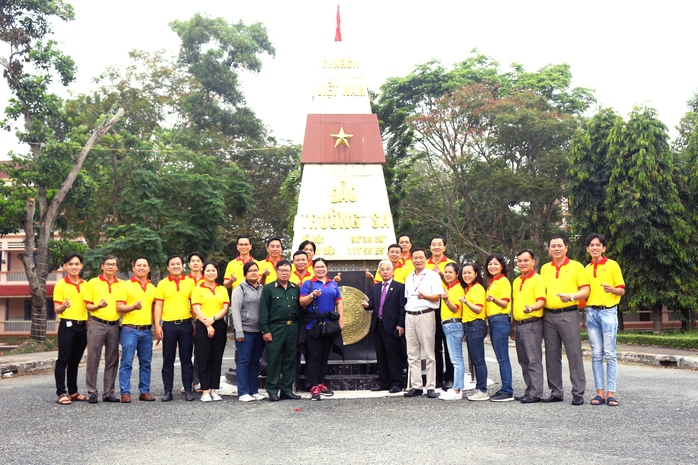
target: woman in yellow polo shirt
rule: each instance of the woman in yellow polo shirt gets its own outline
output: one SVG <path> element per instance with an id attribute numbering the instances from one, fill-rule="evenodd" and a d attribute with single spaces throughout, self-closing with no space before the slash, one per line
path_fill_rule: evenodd
<path id="1" fill-rule="evenodd" d="M 486 312 L 487 320 L 490 330 L 490 340 L 498 362 L 501 380 L 501 389 L 489 399 L 494 402 L 502 402 L 513 401 L 512 370 L 509 355 L 509 348 L 508 341 L 511 333 L 510 310 L 511 297 L 512 291 L 511 284 L 507 277 L 507 262 L 501 254 L 491 254 L 485 260 L 485 274 L 489 279 L 486 300 Z"/>
<path id="2" fill-rule="evenodd" d="M 454 367 L 454 383 L 452 388 L 442 393 L 439 398 L 443 400 L 462 400 L 462 391 L 464 384 L 465 369 L 462 346 L 464 334 L 464 328 L 462 322 L 462 306 L 459 300 L 464 294 L 464 290 L 459 280 L 459 267 L 454 261 L 445 265 L 444 270 L 444 280 L 446 284 L 446 289 L 442 295 L 441 320 L 451 362 Z"/>
<path id="3" fill-rule="evenodd" d="M 198 364 L 200 384 L 202 392 L 201 401 L 208 402 L 222 400 L 216 391 L 220 386 L 220 379 L 223 354 L 227 339 L 226 333 L 227 325 L 223 317 L 227 314 L 230 301 L 227 290 L 216 283 L 218 273 L 216 263 L 209 261 L 204 264 L 204 280 L 195 287 L 191 295 L 192 308 L 197 319 L 196 324 L 196 357 Z"/>
<path id="4" fill-rule="evenodd" d="M 474 367 L 476 376 L 476 392 L 467 398 L 472 401 L 484 401 L 489 399 L 487 392 L 487 369 L 485 358 L 484 339 L 487 333 L 485 305 L 486 301 L 486 295 L 483 277 L 477 264 L 470 262 L 463 264 L 459 278 L 460 282 L 464 289 L 465 295 L 459 299 L 462 304 L 462 318 L 468 351 Z"/>

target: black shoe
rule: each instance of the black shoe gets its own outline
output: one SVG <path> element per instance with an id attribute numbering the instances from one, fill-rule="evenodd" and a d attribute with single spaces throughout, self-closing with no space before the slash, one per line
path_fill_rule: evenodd
<path id="1" fill-rule="evenodd" d="M 195 400 L 195 398 L 192 392 L 193 391 L 186 391 L 185 394 L 185 398 L 187 401 L 191 401 Z"/>
<path id="2" fill-rule="evenodd" d="M 571 403 L 573 405 L 583 405 L 584 403 L 584 399 L 583 397 L 579 395 L 575 395 Z"/>
<path id="3" fill-rule="evenodd" d="M 119 403 L 121 402 L 120 399 L 112 395 L 103 398 L 103 402 L 115 403 Z"/>
<path id="4" fill-rule="evenodd" d="M 90 394 L 88 399 L 88 403 L 93 404 L 97 404 L 98 402 L 98 398 L 96 394 Z"/>
<path id="5" fill-rule="evenodd" d="M 168 402 L 173 401 L 173 395 L 171 391 L 166 391 L 163 396 L 162 399 L 163 402 Z"/>
<path id="6" fill-rule="evenodd" d="M 513 395 L 509 394 L 504 394 L 500 392 L 498 392 L 498 393 L 492 396 L 491 396 L 489 400 L 493 402 L 506 402 L 513 401 L 514 399 Z"/>
<path id="7" fill-rule="evenodd" d="M 445 381 L 442 387 L 442 390 L 447 391 L 448 389 L 452 389 L 454 384 L 453 381 L 449 380 Z"/>
<path id="8" fill-rule="evenodd" d="M 420 396 L 423 394 L 423 390 L 421 389 L 417 389 L 413 388 L 408 391 L 409 392 L 404 393 L 404 396 L 407 397 L 411 397 Z"/>
<path id="9" fill-rule="evenodd" d="M 545 403 L 562 402 L 563 400 L 563 398 L 561 397 L 555 396 L 551 394 L 550 396 L 542 399 L 541 402 Z"/>
<path id="10" fill-rule="evenodd" d="M 520 401 L 525 397 L 527 396 L 524 395 L 522 396 L 515 396 L 514 399 L 516 401 Z"/>
<path id="11" fill-rule="evenodd" d="M 281 392 L 280 396 L 280 399 L 293 400 L 297 400 L 301 399 L 301 395 L 297 395 L 292 392 Z"/>
<path id="12" fill-rule="evenodd" d="M 427 397 L 430 398 L 437 398 L 437 395 L 433 389 L 429 389 L 427 392 Z"/>
<path id="13" fill-rule="evenodd" d="M 274 402 L 278 402 L 280 399 L 278 394 L 271 394 L 269 397 L 269 401 Z"/>
<path id="14" fill-rule="evenodd" d="M 529 395 L 524 395 L 520 400 L 521 403 L 526 403 L 524 404 L 531 403 L 539 403 L 541 402 L 541 398 L 537 397 L 533 397 Z"/>
<path id="15" fill-rule="evenodd" d="M 373 386 L 371 389 L 371 391 L 379 391 L 386 390 L 389 388 L 385 388 L 380 386 Z"/>
<path id="16" fill-rule="evenodd" d="M 401 387 L 393 386 L 395 387 L 391 387 L 389 391 L 390 394 L 398 393 L 402 391 L 402 389 Z"/>

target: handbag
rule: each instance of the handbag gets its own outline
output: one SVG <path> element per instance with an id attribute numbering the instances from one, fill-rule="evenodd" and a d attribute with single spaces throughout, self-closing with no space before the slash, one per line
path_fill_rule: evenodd
<path id="1" fill-rule="evenodd" d="M 340 317 L 339 312 L 333 311 L 323 314 L 325 318 L 330 319 L 327 321 L 323 321 L 317 308 L 317 304 L 313 300 L 313 307 L 318 318 L 312 326 L 310 330 L 310 335 L 315 338 L 333 338 L 342 332 L 339 322 Z"/>

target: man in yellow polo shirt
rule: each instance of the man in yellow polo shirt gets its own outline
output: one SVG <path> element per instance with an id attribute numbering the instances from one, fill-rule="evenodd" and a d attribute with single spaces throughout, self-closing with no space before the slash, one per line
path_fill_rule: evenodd
<path id="1" fill-rule="evenodd" d="M 404 284 L 406 276 L 410 274 L 413 270 L 413 267 L 405 266 L 401 258 L 401 247 L 397 244 L 392 244 L 388 246 L 387 256 L 392 265 L 393 273 L 392 279 L 397 282 Z M 370 273 L 370 272 L 367 268 L 364 275 L 368 278 L 371 279 L 374 284 L 383 282 L 381 279 L 380 270 L 377 268 L 375 275 Z M 411 263 L 411 257 L 410 259 L 410 265 Z"/>
<path id="2" fill-rule="evenodd" d="M 140 256 L 133 263 L 133 277 L 122 285 L 120 294 L 117 299 L 117 311 L 122 314 L 122 328 L 120 339 L 122 350 L 122 356 L 119 371 L 119 378 L 121 398 L 121 403 L 131 403 L 130 393 L 132 368 L 134 356 L 137 352 L 139 364 L 139 401 L 153 401 L 154 397 L 150 394 L 152 349 L 152 316 L 156 290 L 155 286 L 147 279 L 150 269 L 148 257 Z"/>
<path id="3" fill-rule="evenodd" d="M 192 361 L 193 339 L 193 316 L 191 309 L 190 296 L 195 285 L 195 281 L 183 275 L 183 262 L 181 257 L 177 255 L 168 256 L 167 265 L 169 276 L 161 280 L 158 284 L 156 293 L 153 320 L 155 327 L 155 336 L 158 341 L 163 341 L 163 361 L 162 374 L 164 389 L 163 402 L 173 401 L 172 391 L 174 379 L 174 361 L 178 348 L 182 382 L 185 389 L 185 397 L 187 401 L 193 401 L 192 383 L 193 369 Z"/>
<path id="4" fill-rule="evenodd" d="M 234 290 L 244 279 L 243 267 L 246 263 L 255 261 L 251 254 L 252 245 L 250 237 L 245 235 L 238 236 L 236 245 L 239 255 L 228 263 L 225 271 L 223 284 L 226 288 Z"/>
<path id="5" fill-rule="evenodd" d="M 312 278 L 313 276 L 308 270 L 308 256 L 306 252 L 300 250 L 293 253 L 293 266 L 294 270 L 291 275 L 289 281 L 300 286 L 302 284 L 306 281 Z"/>
<path id="6" fill-rule="evenodd" d="M 592 233 L 586 239 L 586 249 L 591 257 L 591 262 L 585 268 L 590 284 L 590 294 L 587 300 L 586 313 L 586 322 L 592 354 L 592 367 L 597 394 L 591 401 L 591 405 L 600 405 L 605 403 L 611 406 L 618 406 L 618 401 L 615 397 L 617 370 L 616 343 L 616 336 L 618 325 L 618 306 L 622 297 L 625 293 L 625 283 L 618 263 L 604 256 L 606 249 L 606 239 L 602 234 Z M 604 371 L 603 362 L 606 358 L 606 385 L 604 381 Z"/>
<path id="7" fill-rule="evenodd" d="M 563 398 L 562 363 L 562 346 L 564 346 L 568 362 L 572 387 L 572 405 L 583 405 L 584 401 L 583 397 L 586 383 L 581 346 L 579 307 L 576 302 L 587 299 L 589 292 L 589 282 L 582 264 L 567 257 L 568 246 L 566 240 L 559 236 L 552 236 L 548 243 L 548 251 L 553 261 L 542 266 L 540 273 L 546 284 L 546 302 L 544 316 L 544 332 L 546 368 L 548 383 L 551 393 L 549 397 L 542 399 L 542 402 L 561 402 Z"/>
<path id="8" fill-rule="evenodd" d="M 435 347 L 437 387 L 441 387 L 445 390 L 453 388 L 454 368 L 451 360 L 442 326 L 441 311 L 435 313 L 436 322 Z M 430 244 L 431 257 L 428 261 L 426 267 L 429 269 L 438 273 L 441 279 L 444 291 L 446 291 L 448 287 L 443 278 L 445 266 L 454 261 L 445 256 L 446 245 L 444 236 L 437 235 L 432 237 Z M 445 305 L 442 301 L 441 306 L 444 309 Z"/>
<path id="9" fill-rule="evenodd" d="M 115 275 L 118 270 L 118 259 L 113 255 L 105 255 L 101 262 L 102 274 L 88 281 L 92 292 L 92 300 L 87 304 L 87 308 L 91 313 L 91 319 L 87 333 L 87 347 L 88 353 L 86 367 L 86 383 L 90 404 L 96 404 L 98 400 L 98 393 L 97 378 L 103 346 L 105 348 L 102 401 L 107 402 L 120 402 L 114 395 L 115 382 L 118 370 L 119 356 L 118 350 L 119 344 L 119 320 L 120 316 L 116 308 L 116 302 L 122 283 Z"/>
<path id="10" fill-rule="evenodd" d="M 543 376 L 542 353 L 543 325 L 542 319 L 546 296 L 545 283 L 540 275 L 535 272 L 536 259 L 533 250 L 526 249 L 521 251 L 517 255 L 517 267 L 522 274 L 515 279 L 513 285 L 513 317 L 515 322 L 512 326 L 511 338 L 515 341 L 518 359 L 526 386 L 524 396 L 514 398 L 522 403 L 535 403 L 540 402 L 543 394 Z"/>
<path id="11" fill-rule="evenodd" d="M 260 270 L 261 284 L 265 284 L 273 282 L 277 280 L 276 265 L 282 259 L 281 254 L 283 252 L 283 248 L 280 238 L 274 237 L 267 241 L 267 251 L 269 255 L 267 256 L 266 260 L 259 262 Z"/>
<path id="12" fill-rule="evenodd" d="M 56 384 L 57 403 L 61 405 L 68 405 L 75 401 L 84 401 L 88 398 L 78 393 L 77 380 L 78 368 L 87 344 L 87 311 L 85 299 L 91 299 L 88 283 L 79 277 L 83 264 L 83 256 L 77 253 L 71 252 L 65 256 L 63 267 L 67 274 L 66 278 L 57 282 L 54 288 L 53 297 L 55 311 L 60 321 L 57 334 L 58 352 L 54 373 Z M 67 392 L 66 389 L 66 373 L 67 375 Z"/>

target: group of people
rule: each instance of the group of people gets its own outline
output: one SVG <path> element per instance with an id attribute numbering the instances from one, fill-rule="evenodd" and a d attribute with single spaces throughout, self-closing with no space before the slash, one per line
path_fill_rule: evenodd
<path id="1" fill-rule="evenodd" d="M 388 250 L 388 259 L 381 262 L 375 277 L 366 269 L 366 276 L 376 281 L 363 308 L 376 310 L 375 340 L 380 384 L 373 389 L 396 393 L 403 390 L 400 336 L 405 335 L 410 387 L 404 395 L 409 398 L 422 395 L 426 387 L 427 397 L 454 400 L 463 399 L 465 365 L 462 347 L 464 337 L 477 384 L 469 400 L 503 402 L 517 400 L 522 403 L 563 402 L 562 351 L 563 345 L 569 365 L 573 405 L 583 405 L 586 382 L 582 357 L 580 326 L 580 309 L 585 308 L 596 392 L 590 404 L 617 406 L 619 402 L 615 396 L 617 372 L 616 348 L 617 312 L 621 296 L 625 294 L 625 284 L 618 264 L 604 256 L 607 241 L 603 235 L 595 233 L 586 237 L 586 249 L 592 260 L 586 267 L 567 257 L 568 246 L 564 237 L 552 236 L 547 245 L 552 261 L 542 266 L 539 275 L 535 269 L 538 260 L 531 249 L 521 250 L 515 258 L 520 275 L 511 284 L 507 277 L 509 264 L 501 254 L 491 254 L 486 258 L 483 270 L 473 261 L 460 265 L 445 256 L 445 239 L 435 235 L 430 242 L 431 257 L 427 260 L 427 250 L 411 247 L 410 237 L 403 235 Z M 490 397 L 487 391 L 487 369 L 484 346 L 488 325 L 491 343 L 499 366 L 502 387 Z M 526 388 L 522 396 L 514 396 L 508 344 L 509 336 L 514 340 Z M 545 364 L 550 394 L 544 398 L 542 344 L 545 340 Z M 445 369 L 439 367 L 442 345 L 447 362 Z M 426 364 L 426 386 L 422 377 L 422 353 Z M 441 395 L 437 395 L 436 387 L 442 387 Z"/>
<path id="2" fill-rule="evenodd" d="M 270 401 L 301 398 L 293 392 L 302 352 L 305 359 L 305 379 L 313 401 L 333 394 L 326 382 L 329 355 L 333 350 L 341 354 L 344 313 L 340 289 L 341 273 L 330 280 L 326 260 L 315 256 L 316 244 L 305 240 L 289 261 L 282 258 L 283 246 L 278 237 L 267 241 L 267 259 L 258 261 L 251 256 L 252 243 L 248 235 L 237 238 L 238 256 L 228 263 L 221 286 L 217 284 L 218 266 L 196 251 L 188 256 L 189 274 L 185 275 L 182 257 L 175 255 L 167 259 L 168 276 L 155 286 L 147 279 L 151 268 L 147 258 L 139 256 L 132 264 L 133 276 L 126 282 L 115 277 L 119 260 L 110 254 L 102 258 L 102 274 L 86 283 L 80 278 L 82 255 L 68 253 L 63 263 L 67 276 L 54 287 L 54 305 L 60 322 L 58 332 L 59 353 L 55 369 L 57 403 L 64 405 L 77 401 L 98 402 L 97 373 L 103 348 L 105 356 L 102 402 L 131 402 L 131 377 L 134 357 L 139 357 L 139 401 L 153 401 L 150 385 L 153 338 L 163 345 L 163 401 L 173 401 L 174 365 L 177 349 L 181 365 L 182 392 L 187 400 L 193 400 L 197 384 L 204 402 L 221 400 L 219 393 L 222 359 L 227 339 L 226 315 L 231 315 L 237 354 L 236 375 L 239 401 L 248 402 L 265 398 L 259 391 L 258 377 L 263 350 L 267 351 L 266 390 Z M 404 391 L 403 367 L 406 353 L 410 385 L 405 397 L 427 396 L 447 400 L 463 399 L 465 369 L 463 338 L 475 372 L 476 388 L 467 398 L 474 401 L 562 402 L 563 396 L 561 352 L 563 345 L 569 362 L 573 405 L 584 404 L 585 377 L 582 360 L 579 309 L 585 307 L 597 396 L 590 403 L 615 406 L 617 305 L 625 291 L 622 275 L 617 263 L 605 257 L 606 241 L 602 234 L 591 234 L 585 242 L 592 261 L 586 268 L 567 257 L 567 240 L 555 235 L 547 244 L 552 260 L 535 273 L 536 259 L 533 250 L 521 250 L 515 259 L 520 275 L 510 285 L 507 260 L 497 253 L 486 257 L 483 272 L 474 261 L 459 265 L 445 255 L 445 238 L 435 235 L 430 242 L 430 258 L 424 248 L 412 248 L 410 236 L 402 235 L 388 249 L 388 259 L 380 262 L 375 276 L 366 269 L 366 277 L 374 281 L 363 307 L 373 311 L 373 327 L 378 367 L 378 383 L 372 390 Z M 490 397 L 488 393 L 484 343 L 488 329 L 499 367 L 502 387 Z M 508 339 L 513 338 L 526 387 L 523 396 L 514 397 Z M 87 397 L 77 392 L 77 370 L 86 346 L 88 350 L 86 373 Z M 543 397 L 542 343 L 544 339 L 549 396 Z M 422 377 L 422 353 L 426 360 L 426 386 Z M 119 372 L 120 398 L 115 396 L 115 378 Z M 118 343 L 122 346 L 121 363 L 118 357 Z"/>

